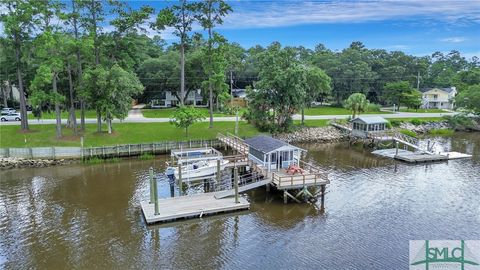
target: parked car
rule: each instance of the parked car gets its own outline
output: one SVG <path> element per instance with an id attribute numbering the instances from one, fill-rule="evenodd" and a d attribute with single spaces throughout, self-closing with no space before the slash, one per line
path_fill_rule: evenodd
<path id="1" fill-rule="evenodd" d="M 12 108 L 10 108 L 6 107 L 8 108 L 3 108 L 1 111 L 2 115 L 4 113 L 16 113 L 16 110 Z"/>
<path id="2" fill-rule="evenodd" d="M 0 118 L 0 119 L 2 122 L 7 121 L 21 121 L 21 117 L 19 113 L 6 113 L 2 112 Z"/>

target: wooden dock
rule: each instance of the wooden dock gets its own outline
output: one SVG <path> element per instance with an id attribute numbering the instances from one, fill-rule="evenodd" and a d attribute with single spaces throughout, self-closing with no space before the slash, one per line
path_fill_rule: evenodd
<path id="1" fill-rule="evenodd" d="M 454 159 L 469 158 L 473 157 L 471 155 L 454 152 L 445 152 L 436 154 L 421 152 L 414 152 L 406 150 L 400 149 L 393 148 L 389 149 L 376 150 L 372 152 L 373 154 L 385 157 L 396 159 L 404 162 L 411 163 L 420 163 L 431 162 L 444 161 Z"/>
<path id="2" fill-rule="evenodd" d="M 141 201 L 141 208 L 147 224 L 151 224 L 161 222 L 175 221 L 180 219 L 197 218 L 207 215 L 211 215 L 216 214 L 241 210 L 246 210 L 250 208 L 250 204 L 246 199 L 239 197 L 239 203 L 235 203 L 235 198 L 223 198 L 219 199 L 215 198 L 215 193 L 203 193 L 199 194 L 161 199 L 158 200 L 159 214 L 155 216 L 154 203 L 151 204 L 147 201 Z"/>
<path id="3" fill-rule="evenodd" d="M 234 135 L 227 132 L 227 136 L 220 133 L 217 134 L 217 139 L 225 145 L 236 151 L 238 153 L 242 155 L 248 156 L 248 151 L 249 151 L 248 147 L 245 143 L 244 140 Z"/>

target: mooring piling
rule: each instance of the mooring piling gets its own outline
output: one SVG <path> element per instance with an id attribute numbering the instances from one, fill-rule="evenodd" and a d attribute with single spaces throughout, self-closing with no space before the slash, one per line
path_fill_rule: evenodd
<path id="1" fill-rule="evenodd" d="M 150 204 L 154 203 L 154 182 L 153 167 L 150 167 L 149 172 L 150 189 Z"/>
<path id="2" fill-rule="evenodd" d="M 182 196 L 182 163 L 180 162 L 178 162 L 178 180 L 179 192 L 179 196 Z"/>
<path id="3" fill-rule="evenodd" d="M 234 170 L 234 180 L 235 196 L 235 203 L 239 204 L 239 184 L 238 182 L 239 178 L 238 173 L 238 169 L 235 165 Z"/>

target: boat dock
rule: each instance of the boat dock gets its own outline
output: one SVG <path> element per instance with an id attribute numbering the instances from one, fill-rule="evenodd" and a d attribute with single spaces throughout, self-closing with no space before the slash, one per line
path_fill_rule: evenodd
<path id="1" fill-rule="evenodd" d="M 384 157 L 392 158 L 398 160 L 409 163 L 416 163 L 435 162 L 456 159 L 471 158 L 471 155 L 455 152 L 442 152 L 437 154 L 421 152 L 415 152 L 407 150 L 401 149 L 392 148 L 390 149 L 386 149 L 376 150 L 371 153 L 377 155 Z"/>
<path id="2" fill-rule="evenodd" d="M 198 218 L 208 215 L 223 213 L 242 210 L 248 210 L 250 207 L 250 203 L 245 199 L 240 197 L 238 203 L 232 198 L 216 198 L 214 193 L 203 193 L 199 194 L 162 199 L 158 199 L 158 214 L 155 214 L 155 204 L 145 201 L 141 202 L 141 208 L 147 224 L 151 224 L 161 222 L 174 221 L 179 219 Z"/>
<path id="3" fill-rule="evenodd" d="M 330 183 L 326 174 L 314 165 L 300 160 L 301 149 L 279 140 L 268 137 L 266 143 L 282 144 L 264 154 L 264 161 L 267 159 L 270 165 L 265 166 L 266 162 L 260 162 L 249 154 L 250 145 L 239 137 L 230 134 L 224 135 L 219 133 L 218 138 L 225 146 L 234 150 L 237 154 L 229 156 L 223 156 L 217 150 L 209 148 L 181 149 L 172 151 L 171 165 L 178 166 L 178 179 L 170 179 L 172 188 L 176 184 L 179 188 L 179 197 L 164 198 L 158 199 L 157 181 L 154 177 L 152 167 L 150 171 L 150 196 L 148 201 L 142 201 L 140 205 L 147 224 L 172 221 L 180 219 L 194 218 L 221 213 L 249 209 L 251 204 L 244 198 L 239 197 L 239 193 L 264 186 L 269 192 L 271 187 L 283 193 L 284 204 L 290 199 L 298 203 L 307 201 L 316 202 L 318 197 L 321 197 L 321 208 L 323 208 L 326 185 Z M 216 160 L 215 173 L 208 179 L 198 179 L 194 180 L 203 182 L 205 189 L 205 193 L 184 195 L 181 187 L 185 182 L 182 175 L 182 164 L 200 160 Z M 229 162 L 221 168 L 219 160 L 228 160 Z M 272 157 L 280 157 L 275 164 Z M 290 171 L 292 164 L 295 172 Z M 240 176 L 239 170 L 243 173 Z M 213 188 L 208 187 L 212 184 Z"/>
<path id="4" fill-rule="evenodd" d="M 344 131 L 350 132 L 349 145 L 361 140 L 365 146 L 373 148 L 388 148 L 386 149 L 376 150 L 372 152 L 373 154 L 402 161 L 409 163 L 421 163 L 443 161 L 454 159 L 467 158 L 471 158 L 471 155 L 455 152 L 435 152 L 434 144 L 429 139 L 426 144 L 421 144 L 419 139 L 402 133 L 397 131 L 386 130 L 385 119 L 377 117 L 359 117 L 353 120 L 353 128 L 335 122 L 329 123 L 333 126 Z M 399 149 L 401 144 L 404 149 Z"/>

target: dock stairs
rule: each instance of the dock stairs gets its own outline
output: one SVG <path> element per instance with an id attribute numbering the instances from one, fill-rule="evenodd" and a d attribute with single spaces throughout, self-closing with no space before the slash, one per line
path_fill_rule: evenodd
<path id="1" fill-rule="evenodd" d="M 404 146 L 408 146 L 416 150 L 429 155 L 433 155 L 434 144 L 421 145 L 419 140 L 416 138 L 402 133 L 397 131 L 384 131 L 382 132 L 369 132 L 367 138 L 378 141 L 394 141 L 403 144 Z M 353 136 L 351 128 L 346 125 L 334 122 L 332 122 L 329 124 L 341 130 L 349 133 Z"/>
<path id="2" fill-rule="evenodd" d="M 263 186 L 268 184 L 272 181 L 269 179 L 264 179 L 266 180 L 261 180 L 240 186 L 239 185 L 238 191 L 239 193 L 243 192 Z M 215 198 L 219 199 L 228 197 L 236 195 L 235 194 L 235 190 L 233 189 L 229 189 L 227 190 L 219 191 L 214 194 Z"/>
<path id="3" fill-rule="evenodd" d="M 400 132 L 389 132 L 385 133 L 380 133 L 376 134 L 374 133 L 370 133 L 369 135 L 372 139 L 381 140 L 392 140 L 394 141 L 410 147 L 416 150 L 424 153 L 430 155 L 434 155 L 433 148 L 434 150 L 434 144 L 430 144 L 430 142 L 429 141 L 427 145 L 421 145 L 419 140 L 415 137 L 409 136 Z"/>

